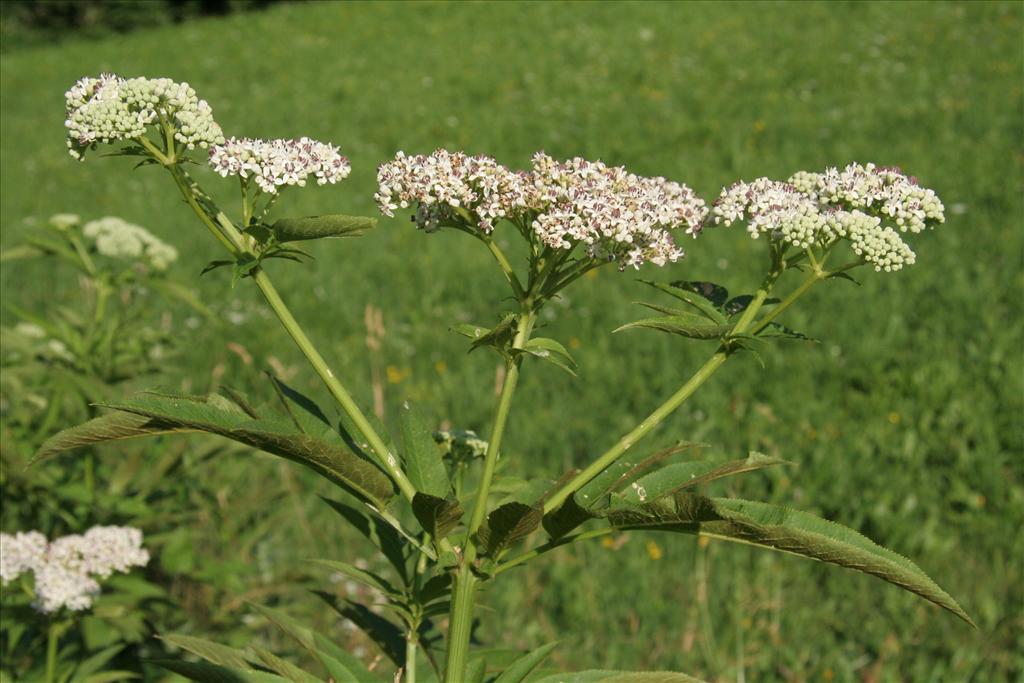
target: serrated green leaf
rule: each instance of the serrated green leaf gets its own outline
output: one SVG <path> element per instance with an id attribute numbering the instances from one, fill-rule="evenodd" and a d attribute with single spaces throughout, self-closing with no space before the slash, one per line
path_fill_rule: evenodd
<path id="1" fill-rule="evenodd" d="M 478 339 L 482 337 L 490 331 L 490 328 L 469 324 L 460 324 L 450 327 L 451 331 L 471 339 Z"/>
<path id="2" fill-rule="evenodd" d="M 318 678 L 265 649 L 257 647 L 252 647 L 253 651 L 264 666 L 285 679 L 294 683 L 322 683 Z"/>
<path id="3" fill-rule="evenodd" d="M 387 596 L 398 598 L 402 597 L 402 592 L 385 579 L 377 574 L 368 570 L 364 570 L 345 562 L 323 559 L 314 559 L 310 561 L 333 571 L 342 573 L 350 578 Z"/>
<path id="4" fill-rule="evenodd" d="M 156 659 L 147 661 L 193 681 L 200 683 L 288 683 L 288 680 L 277 675 L 263 672 L 249 671 L 216 665 L 205 662 L 189 662 L 177 660 Z"/>
<path id="5" fill-rule="evenodd" d="M 366 606 L 347 600 L 340 600 L 336 596 L 320 591 L 312 591 L 340 615 L 350 620 L 366 634 L 397 667 L 403 667 L 405 663 L 405 642 L 403 629 L 387 619 L 369 610 Z"/>
<path id="6" fill-rule="evenodd" d="M 531 683 L 705 683 L 700 680 L 684 674 L 672 672 L 634 672 L 592 670 L 586 671 L 551 675 Z"/>
<path id="7" fill-rule="evenodd" d="M 388 523 L 380 519 L 337 500 L 320 497 L 350 524 L 354 527 L 368 540 L 376 546 L 389 561 L 403 583 L 407 584 L 409 579 L 404 550 L 406 545 L 395 528 Z"/>
<path id="8" fill-rule="evenodd" d="M 487 662 L 484 656 L 474 656 L 471 654 L 465 670 L 465 683 L 483 683 L 486 672 Z"/>
<path id="9" fill-rule="evenodd" d="M 417 491 L 428 495 L 433 498 L 445 499 L 452 490 L 441 452 L 433 438 L 433 432 L 427 425 L 421 414 L 410 402 L 405 401 L 400 408 L 400 417 L 404 459 L 409 479 Z"/>
<path id="10" fill-rule="evenodd" d="M 561 538 L 582 524 L 598 516 L 578 503 L 578 493 L 571 495 L 557 508 L 544 515 L 542 521 L 543 527 L 552 539 Z"/>
<path id="11" fill-rule="evenodd" d="M 775 322 L 771 322 L 756 336 L 759 338 L 778 338 L 816 342 L 820 341 Z"/>
<path id="12" fill-rule="evenodd" d="M 640 281 L 648 285 L 660 290 L 689 305 L 713 323 L 720 324 L 726 324 L 726 318 L 712 301 L 693 289 L 689 289 L 678 286 L 679 283 L 666 284 L 649 281 Z"/>
<path id="13" fill-rule="evenodd" d="M 102 672 L 95 673 L 80 679 L 77 676 L 72 679 L 72 683 L 116 683 L 129 680 L 139 679 L 141 676 L 135 672 L 122 670 L 110 670 Z"/>
<path id="14" fill-rule="evenodd" d="M 204 267 L 200 273 L 200 276 L 204 275 L 216 269 L 223 267 L 235 266 L 235 261 L 229 260 L 215 260 L 210 262 Z"/>
<path id="15" fill-rule="evenodd" d="M 275 626 L 311 653 L 314 649 L 314 642 L 313 631 L 278 609 L 247 601 L 247 605 L 259 612 Z"/>
<path id="16" fill-rule="evenodd" d="M 336 683 L 351 681 L 354 683 L 358 683 L 360 679 L 346 667 L 336 658 L 318 649 L 315 654 L 318 659 L 327 671 L 330 678 Z"/>
<path id="17" fill-rule="evenodd" d="M 711 282 L 703 281 L 673 281 L 670 286 L 686 291 L 690 291 L 698 294 L 712 303 L 713 306 L 720 310 L 725 304 L 729 297 L 729 292 L 725 287 Z"/>
<path id="18" fill-rule="evenodd" d="M 196 431 L 216 434 L 304 465 L 357 496 L 383 508 L 393 493 L 392 481 L 376 466 L 337 444 L 328 443 L 305 434 L 282 420 L 268 418 L 255 420 L 221 396 L 191 397 L 154 393 L 142 393 L 118 403 L 109 404 L 104 407 L 142 417 L 148 420 L 104 416 L 58 433 L 42 445 L 33 462 L 79 446 L 147 435 L 173 432 Z"/>
<path id="19" fill-rule="evenodd" d="M 520 683 L 557 647 L 558 643 L 552 642 L 526 653 L 505 669 L 492 683 Z"/>
<path id="20" fill-rule="evenodd" d="M 253 667 L 243 651 L 201 638 L 179 634 L 168 634 L 156 636 L 161 640 L 198 656 L 213 664 L 244 669 Z"/>
<path id="21" fill-rule="evenodd" d="M 440 498 L 419 492 L 414 495 L 412 503 L 413 512 L 422 528 L 436 540 L 446 537 L 458 524 L 463 514 L 463 510 L 458 500 Z"/>
<path id="22" fill-rule="evenodd" d="M 489 514 L 485 522 L 477 532 L 479 542 L 484 551 L 484 555 L 495 558 L 505 549 L 514 542 L 526 536 L 540 526 L 543 516 L 542 509 L 521 503 L 513 502 L 498 507 Z"/>
<path id="23" fill-rule="evenodd" d="M 271 228 L 278 242 L 286 242 L 339 237 L 356 237 L 375 227 L 378 221 L 374 218 L 332 214 L 299 218 L 283 218 L 274 223 Z"/>
<path id="24" fill-rule="evenodd" d="M 746 310 L 755 297 L 752 295 L 740 295 L 731 299 L 724 304 L 722 308 L 725 313 L 730 316 L 734 316 Z M 762 305 L 767 306 L 776 304 L 781 301 L 776 298 L 768 298 L 764 300 Z"/>
<path id="25" fill-rule="evenodd" d="M 428 603 L 442 598 L 446 598 L 450 595 L 452 582 L 452 578 L 449 573 L 446 572 L 433 575 L 423 586 L 419 592 L 419 597 L 422 603 Z"/>
<path id="26" fill-rule="evenodd" d="M 515 314 L 504 314 L 499 323 L 494 327 L 475 339 L 471 344 L 471 350 L 489 346 L 503 356 L 507 356 L 515 335 L 517 318 Z"/>
<path id="27" fill-rule="evenodd" d="M 119 643 L 103 649 L 86 658 L 75 668 L 73 677 L 71 679 L 71 683 L 80 683 L 97 672 L 120 652 L 125 648 L 125 644 Z"/>
<path id="28" fill-rule="evenodd" d="M 682 314 L 680 315 L 664 316 L 644 319 L 623 325 L 613 331 L 617 332 L 637 328 L 648 328 L 675 334 L 689 338 L 709 340 L 721 338 L 729 333 L 731 326 L 712 323 L 702 316 L 694 314 Z"/>
<path id="29" fill-rule="evenodd" d="M 388 680 L 369 671 L 360 659 L 337 646 L 320 634 L 314 634 L 314 639 L 317 650 L 333 658 L 340 663 L 353 675 L 355 679 L 339 679 L 337 683 L 343 680 L 355 683 L 381 683 Z"/>
<path id="30" fill-rule="evenodd" d="M 880 546 L 853 530 L 810 514 L 775 505 L 735 499 L 713 498 L 679 492 L 673 499 L 610 511 L 607 516 L 611 525 L 624 529 L 657 529 L 707 535 L 782 551 L 841 566 L 872 575 L 912 592 L 949 611 L 973 625 L 971 619 L 955 601 L 910 560 Z"/>
<path id="31" fill-rule="evenodd" d="M 636 504 L 655 500 L 687 488 L 697 487 L 718 479 L 753 471 L 776 465 L 787 464 L 784 460 L 752 451 L 746 459 L 717 464 L 705 461 L 673 463 L 638 479 L 633 486 L 624 490 L 622 496 L 627 503 Z"/>
<path id="32" fill-rule="evenodd" d="M 577 364 L 564 346 L 554 339 L 540 337 L 530 339 L 520 350 L 552 363 L 575 377 Z"/>
<path id="33" fill-rule="evenodd" d="M 151 418 L 124 412 L 114 412 L 100 416 L 81 425 L 60 431 L 43 444 L 32 459 L 32 464 L 67 451 L 100 443 L 135 438 L 163 433 L 190 432 L 194 430 L 167 424 L 162 431 L 157 431 L 156 426 Z"/>
<path id="34" fill-rule="evenodd" d="M 840 279 L 848 281 L 860 287 L 861 283 L 846 272 L 835 272 L 826 277 L 825 279 Z"/>

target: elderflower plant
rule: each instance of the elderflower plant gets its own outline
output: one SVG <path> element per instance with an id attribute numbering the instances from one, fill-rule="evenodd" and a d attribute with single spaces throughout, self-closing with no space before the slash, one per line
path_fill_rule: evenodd
<path id="1" fill-rule="evenodd" d="M 472 338 L 472 348 L 491 346 L 504 358 L 497 399 L 489 432 L 434 432 L 409 402 L 400 405 L 400 435 L 368 417 L 292 314 L 264 268 L 267 257 L 301 260 L 302 251 L 282 245 L 300 240 L 353 235 L 374 224 L 370 219 L 340 215 L 266 220 L 282 188 L 315 179 L 322 186 L 347 176 L 349 165 L 334 146 L 309 140 L 216 139 L 211 118 L 198 139 L 194 120 L 177 112 L 208 113 L 191 92 L 183 103 L 131 96 L 130 79 L 85 79 L 68 94 L 72 152 L 103 142 L 134 141 L 142 147 L 129 149 L 166 168 L 188 207 L 229 254 L 206 269 L 230 264 L 235 278 L 250 278 L 338 405 L 340 423 L 301 393 L 272 377 L 278 407 L 265 409 L 231 390 L 199 398 L 148 391 L 115 404 L 115 414 L 102 416 L 45 443 L 37 457 L 49 457 L 80 443 L 186 430 L 216 434 L 305 465 L 348 494 L 329 504 L 376 545 L 392 569 L 386 577 L 344 562 L 320 561 L 332 572 L 363 584 L 381 597 L 375 627 L 365 629 L 395 663 L 394 679 L 414 681 L 418 660 L 427 663 L 443 683 L 484 679 L 483 660 L 470 657 L 478 591 L 507 571 L 575 542 L 641 529 L 704 535 L 780 550 L 868 573 L 914 592 L 969 622 L 966 612 L 914 564 L 844 527 L 786 507 L 708 495 L 702 486 L 723 478 L 782 464 L 780 459 L 753 453 L 744 459 L 715 463 L 671 459 L 686 446 L 678 443 L 639 460 L 623 457 L 696 392 L 731 357 L 771 337 L 807 338 L 774 322 L 814 284 L 864 264 L 892 272 L 915 261 L 900 233 L 916 232 L 943 220 L 939 198 L 896 170 L 869 165 L 798 174 L 785 183 L 763 178 L 726 187 L 711 209 L 685 184 L 579 158 L 559 161 L 537 152 L 528 170 L 512 170 L 492 158 L 439 149 L 428 155 L 399 154 L 378 168 L 375 200 L 385 217 L 407 209 L 418 227 L 428 232 L 451 227 L 484 242 L 513 289 L 516 310 L 502 313 L 496 327 L 459 325 L 452 329 Z M 676 237 L 696 237 L 706 225 L 737 223 L 769 245 L 769 270 L 757 292 L 729 298 L 726 287 L 705 282 L 649 283 L 678 300 L 671 306 L 651 304 L 662 315 L 619 328 L 645 327 L 714 343 L 714 350 L 677 390 L 602 452 L 585 448 L 589 462 L 560 476 L 555 471 L 524 481 L 497 475 L 502 444 L 518 381 L 529 357 L 544 359 L 574 374 L 575 364 L 560 342 L 533 336 L 541 307 L 581 275 L 605 263 L 637 268 L 646 262 L 669 268 L 685 256 Z M 192 146 L 212 145 L 208 161 L 219 176 L 238 176 L 243 196 L 241 216 L 233 219 L 183 170 Z M 337 680 L 381 680 L 358 660 L 316 634 L 309 648 Z M 528 269 L 516 271 L 492 235 L 503 220 L 526 241 Z M 265 653 L 232 652 L 228 675 L 254 665 L 294 679 L 296 669 Z M 522 680 L 555 646 L 550 644 L 524 655 L 496 680 Z M 432 617 L 448 614 L 443 672 L 432 652 Z M 811 273 L 782 300 L 772 296 L 792 269 Z M 826 262 L 839 243 L 849 244 L 857 259 L 839 267 Z M 686 675 L 627 674 L 623 680 L 691 681 Z M 157 121 L 162 138 L 148 139 L 146 126 Z M 196 655 L 223 651 L 190 642 Z M 396 651 L 391 634 L 402 634 L 406 651 Z M 607 677 L 600 671 L 580 673 L 580 681 Z M 480 467 L 478 476 L 463 477 L 469 467 Z"/>

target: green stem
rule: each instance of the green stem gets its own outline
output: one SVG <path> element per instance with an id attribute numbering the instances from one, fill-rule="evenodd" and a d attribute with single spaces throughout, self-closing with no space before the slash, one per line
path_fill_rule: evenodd
<path id="1" fill-rule="evenodd" d="M 72 233 L 68 238 L 80 260 L 86 272 L 90 277 L 95 278 L 97 274 L 96 268 L 89 254 L 87 249 L 78 236 Z"/>
<path id="2" fill-rule="evenodd" d="M 55 683 L 56 678 L 57 648 L 60 636 L 63 629 L 61 624 L 56 621 L 51 621 L 48 629 L 46 659 L 45 677 L 46 683 Z"/>
<path id="3" fill-rule="evenodd" d="M 750 333 L 757 334 L 791 306 L 816 283 L 829 275 L 821 271 L 816 270 L 782 301 L 777 305 L 751 328 Z"/>
<path id="4" fill-rule="evenodd" d="M 369 422 L 345 387 L 340 383 L 316 348 L 307 336 L 282 299 L 267 275 L 261 268 L 256 268 L 251 277 L 288 333 L 320 377 L 332 395 L 366 439 L 370 447 L 395 481 L 401 492 L 408 500 L 412 500 L 416 490 L 400 467 L 396 455 L 391 452 Z"/>
<path id="5" fill-rule="evenodd" d="M 845 272 L 864 264 L 863 259 L 850 262 L 832 270 L 823 270 L 824 258 L 816 266 L 810 275 L 792 292 L 751 328 L 750 333 L 757 334 L 790 307 L 815 284 L 839 273 Z"/>
<path id="6" fill-rule="evenodd" d="M 408 634 L 406 638 L 406 661 L 404 669 L 404 675 L 402 679 L 402 683 L 415 683 L 416 679 L 416 668 L 417 642 L 414 630 Z"/>
<path id="7" fill-rule="evenodd" d="M 506 374 L 503 382 L 499 401 L 485 456 L 484 471 L 469 525 L 469 534 L 470 538 L 478 530 L 485 516 L 487 499 L 497 460 L 512 400 L 518 380 L 521 357 L 515 357 L 506 363 Z M 528 302 L 527 309 L 519 318 L 518 330 L 512 348 L 521 349 L 529 339 L 536 319 L 536 313 Z M 472 542 L 467 543 L 467 551 Z"/>
<path id="8" fill-rule="evenodd" d="M 94 491 L 95 487 L 94 482 L 94 466 L 95 458 L 93 452 L 87 452 L 85 456 L 85 471 L 84 475 L 85 483 L 88 499 L 91 502 L 94 498 Z"/>
<path id="9" fill-rule="evenodd" d="M 459 569 L 456 575 L 454 592 L 450 610 L 450 621 L 448 637 L 448 655 L 445 667 L 444 683 L 463 683 L 471 631 L 477 579 L 471 571 L 477 555 L 473 537 L 483 522 L 486 512 L 486 503 L 515 389 L 517 385 L 521 356 L 511 359 L 506 366 L 506 371 L 485 457 L 484 470 L 474 506 Z M 513 343 L 513 349 L 522 348 L 529 340 L 537 315 L 532 299 L 528 298 L 523 302 L 524 312 L 519 316 L 517 333 Z"/>
<path id="10" fill-rule="evenodd" d="M 144 136 L 137 139 L 140 143 L 158 162 L 167 167 L 169 167 L 175 163 L 174 159 L 166 155 L 151 141 L 146 137 Z"/>
<path id="11" fill-rule="evenodd" d="M 211 233 L 228 251 L 231 255 L 237 258 L 244 250 L 239 240 L 230 238 L 222 227 L 218 226 L 196 200 L 195 195 L 187 180 L 183 171 L 175 165 L 170 165 L 168 168 L 186 202 L 201 221 Z"/>
<path id="12" fill-rule="evenodd" d="M 522 299 L 524 295 L 523 287 L 506 256 L 490 235 L 479 233 L 474 233 L 488 248 L 498 263 L 510 284 L 517 299 Z"/>
<path id="13" fill-rule="evenodd" d="M 546 553 L 568 544 L 612 534 L 619 530 L 612 527 L 605 527 L 568 536 L 555 540 L 550 541 L 543 545 L 523 553 L 497 566 L 491 574 L 496 575 Z"/>
<path id="14" fill-rule="evenodd" d="M 391 453 L 381 438 L 373 428 L 352 397 L 336 377 L 282 299 L 268 276 L 261 268 L 257 267 L 252 273 L 252 278 L 281 323 L 303 353 L 332 395 L 366 439 L 369 445 L 394 480 L 404 497 L 411 501 L 416 492 L 414 487 L 400 467 L 396 454 Z M 245 252 L 244 237 L 222 213 L 218 213 L 216 222 L 199 204 L 183 171 L 175 165 L 167 166 L 183 197 L 197 216 L 215 237 L 236 257 Z"/>
<path id="15" fill-rule="evenodd" d="M 464 683 L 471 632 L 477 580 L 467 563 L 463 563 L 456 574 L 448 635 L 448 654 L 445 666 L 444 683 Z"/>
<path id="16" fill-rule="evenodd" d="M 557 508 L 573 493 L 618 459 L 630 448 L 650 432 L 683 403 L 724 364 L 733 351 L 727 344 L 723 344 L 714 355 L 710 358 L 667 400 L 613 446 L 575 476 L 544 502 L 544 512 L 547 513 Z M 766 299 L 774 282 L 782 272 L 775 268 L 771 272 L 729 334 L 734 335 L 747 332 L 749 326 Z"/>

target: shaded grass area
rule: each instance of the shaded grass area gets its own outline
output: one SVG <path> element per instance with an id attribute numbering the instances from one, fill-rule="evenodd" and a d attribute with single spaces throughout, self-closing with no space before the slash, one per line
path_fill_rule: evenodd
<path id="1" fill-rule="evenodd" d="M 724 183 L 857 160 L 902 166 L 938 192 L 947 206 L 947 225 L 914 240 L 919 264 L 895 275 L 864 274 L 862 286 L 822 286 L 786 323 L 823 341 L 770 349 L 763 368 L 751 359 L 736 360 L 645 444 L 651 450 L 680 438 L 710 443 L 709 454 L 741 455 L 754 448 L 800 464 L 723 490 L 793 504 L 852 526 L 916 561 L 960 600 L 981 626 L 976 632 L 879 582 L 792 559 L 681 538 L 636 536 L 619 547 L 587 546 L 516 572 L 486 597 L 495 610 L 479 633 L 486 641 L 525 647 L 561 638 L 560 666 L 670 668 L 733 680 L 743 671 L 753 680 L 1009 680 L 1021 674 L 1022 543 L 1015 533 L 1024 519 L 1022 312 L 1022 61 L 1020 4 L 322 4 L 276 7 L 267 12 L 3 55 L 1 244 L 9 246 L 52 212 L 123 216 L 176 244 L 193 273 L 219 254 L 158 171 L 93 157 L 80 166 L 64 153 L 61 123 L 64 91 L 78 76 L 106 71 L 187 79 L 209 101 L 228 135 L 316 137 L 338 143 L 353 162 L 353 175 L 339 187 L 292 192 L 280 205 L 290 214 L 373 213 L 374 167 L 398 150 L 423 153 L 440 146 L 487 154 L 523 166 L 537 148 L 559 157 L 579 155 L 685 181 L 710 200 Z M 399 216 L 365 238 L 314 245 L 314 266 L 272 265 L 270 271 L 310 333 L 365 403 L 371 402 L 362 318 L 367 303 L 383 310 L 386 333 L 382 358 L 389 407 L 415 398 L 436 421 L 485 431 L 497 359 L 466 349 L 446 328 L 456 322 L 490 323 L 504 304 L 503 280 L 481 249 L 457 234 L 423 235 Z M 606 268 L 577 285 L 551 311 L 544 334 L 568 342 L 582 369 L 576 381 L 547 366 L 528 366 L 506 440 L 508 472 L 555 477 L 602 449 L 667 395 L 714 349 L 637 332 L 608 333 L 640 312 L 629 302 L 649 296 L 635 274 Z M 215 272 L 195 281 L 206 301 L 235 299 L 233 321 L 198 333 L 203 341 L 166 382 L 189 376 L 192 390 L 207 390 L 219 365 L 235 385 L 257 385 L 256 370 L 272 356 L 299 370 L 296 383 L 320 391 L 282 331 L 269 326 L 252 288 L 227 289 L 227 277 Z M 708 230 L 669 271 L 643 270 L 641 278 L 719 280 L 736 291 L 753 288 L 763 266 L 762 246 L 737 230 Z M 37 266 L 13 263 L 2 270 L 3 299 L 39 305 L 74 289 Z M 198 176 L 232 207 L 235 186 L 200 170 Z M 278 557 L 301 557 L 309 540 L 295 539 Z M 242 344 L 256 361 L 248 367 L 225 344 Z"/>

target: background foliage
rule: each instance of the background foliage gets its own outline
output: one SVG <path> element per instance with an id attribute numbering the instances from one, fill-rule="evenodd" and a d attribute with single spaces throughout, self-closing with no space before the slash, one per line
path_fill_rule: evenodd
<path id="1" fill-rule="evenodd" d="M 319 394 L 320 386 L 247 286 L 227 292 L 227 275 L 197 273 L 218 252 L 156 169 L 131 172 L 130 161 L 93 159 L 81 168 L 64 152 L 61 94 L 77 77 L 104 71 L 185 79 L 210 101 L 227 133 L 267 137 L 307 135 L 339 144 L 353 162 L 353 175 L 339 187 L 294 193 L 288 213 L 373 213 L 374 167 L 397 151 L 426 152 L 438 146 L 491 154 L 507 164 L 525 165 L 538 147 L 559 158 L 576 154 L 686 181 L 706 198 L 737 177 L 776 176 L 856 160 L 901 165 L 939 193 L 947 206 L 947 225 L 914 241 L 919 265 L 893 276 L 866 278 L 861 292 L 843 282 L 816 290 L 788 321 L 823 343 L 775 350 L 762 368 L 751 359 L 735 362 L 649 440 L 651 450 L 681 437 L 713 444 L 707 452 L 741 457 L 752 448 L 800 464 L 743 481 L 743 495 L 787 502 L 851 526 L 914 560 L 955 595 L 981 626 L 976 632 L 880 582 L 793 559 L 683 538 L 594 544 L 523 570 L 484 600 L 495 610 L 477 635 L 486 643 L 525 647 L 560 638 L 554 658 L 561 667 L 672 668 L 720 680 L 1015 680 L 1023 674 L 1024 542 L 1016 532 L 1024 521 L 1022 305 L 1024 109 L 1020 3 L 924 4 L 322 4 L 280 5 L 264 12 L 164 26 L 123 36 L 5 52 L 2 61 L 0 244 L 11 247 L 52 213 L 115 214 L 145 226 L 182 250 L 182 266 L 221 321 L 210 325 L 182 307 L 168 312 L 185 348 L 159 382 L 200 394 L 224 382 L 269 397 L 258 370 L 271 366 L 304 391 Z M 402 398 L 415 399 L 437 424 L 482 430 L 491 412 L 496 360 L 485 354 L 463 355 L 464 344 L 446 329 L 454 321 L 477 322 L 504 296 L 501 276 L 481 250 L 456 234 L 423 235 L 399 217 L 360 240 L 316 244 L 313 268 L 271 264 L 277 282 L 310 333 L 371 407 L 375 378 L 391 424 Z M 231 639 L 276 638 L 243 602 L 258 599 L 347 636 L 301 584 L 324 586 L 324 577 L 300 558 L 369 554 L 312 495 L 321 486 L 301 470 L 243 453 L 206 458 L 187 516 L 165 522 L 160 570 L 177 592 L 174 629 Z M 581 369 L 579 380 L 542 365 L 525 372 L 505 447 L 507 467 L 558 473 L 584 462 L 668 394 L 704 357 L 697 344 L 684 353 L 664 335 L 608 332 L 638 314 L 629 302 L 647 296 L 634 274 L 601 269 L 550 310 L 545 335 L 568 340 Z M 758 251 L 741 230 L 708 230 L 681 265 L 642 277 L 718 280 L 750 290 Z M 78 282 L 36 262 L 2 267 L 3 302 L 39 308 L 74 300 Z M 31 450 L 5 433 L 4 531 L 26 518 L 19 496 L 10 495 L 8 454 Z M 382 311 L 380 350 L 367 355 L 366 305 Z M 99 460 L 116 463 L 124 451 L 110 446 Z M 167 495 L 188 498 L 190 491 L 169 487 Z"/>

